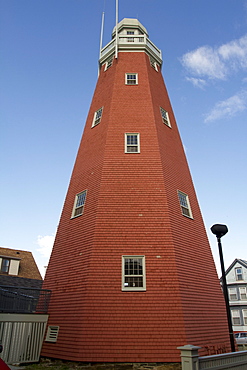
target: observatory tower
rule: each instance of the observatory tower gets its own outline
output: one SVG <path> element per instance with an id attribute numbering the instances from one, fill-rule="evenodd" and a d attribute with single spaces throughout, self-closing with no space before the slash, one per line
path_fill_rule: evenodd
<path id="1" fill-rule="evenodd" d="M 112 40 L 102 49 L 99 62 L 100 72 L 70 182 L 44 284 L 44 288 L 52 290 L 48 327 L 42 352 L 44 356 L 84 362 L 180 362 L 180 354 L 176 347 L 188 344 L 200 346 L 202 354 L 230 349 L 224 302 L 215 267 L 181 140 L 161 72 L 162 59 L 160 50 L 151 42 L 144 26 L 137 19 L 123 19 L 113 31 Z"/>

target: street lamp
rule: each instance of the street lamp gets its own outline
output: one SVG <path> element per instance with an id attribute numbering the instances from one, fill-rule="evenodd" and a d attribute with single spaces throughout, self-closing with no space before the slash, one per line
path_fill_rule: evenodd
<path id="1" fill-rule="evenodd" d="M 217 238 L 219 251 L 220 259 L 222 274 L 222 285 L 225 301 L 227 315 L 229 332 L 231 347 L 231 351 L 235 353 L 235 343 L 232 325 L 231 315 L 229 301 L 228 291 L 227 287 L 225 270 L 223 257 L 221 241 L 221 237 L 225 235 L 228 231 L 228 229 L 226 225 L 216 224 L 211 227 L 211 229 L 212 233 L 216 235 Z"/>

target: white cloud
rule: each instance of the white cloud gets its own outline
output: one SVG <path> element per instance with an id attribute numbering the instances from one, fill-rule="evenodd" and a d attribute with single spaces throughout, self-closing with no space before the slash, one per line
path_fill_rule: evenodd
<path id="1" fill-rule="evenodd" d="M 199 76 L 205 76 L 211 79 L 224 79 L 226 76 L 226 68 L 224 64 L 220 59 L 219 53 L 210 46 L 204 46 L 192 51 L 187 53 L 182 56 L 181 61 L 184 66 L 193 74 Z"/>
<path id="2" fill-rule="evenodd" d="M 203 79 L 192 77 L 187 77 L 186 79 L 190 82 L 196 87 L 198 87 L 202 89 L 207 85 L 207 82 Z"/>
<path id="3" fill-rule="evenodd" d="M 39 244 L 38 252 L 40 252 L 44 257 L 49 258 L 51 253 L 54 242 L 55 236 L 53 233 L 53 235 L 39 236 L 38 235 L 37 242 L 38 246 Z"/>
<path id="4" fill-rule="evenodd" d="M 206 77 L 209 79 L 225 79 L 232 72 L 241 69 L 247 69 L 247 34 L 242 37 L 238 39 L 231 41 L 230 42 L 214 48 L 210 46 L 203 46 L 196 49 L 183 55 L 181 59 L 181 62 L 183 65 L 192 75 L 200 77 Z M 187 79 L 192 82 L 196 86 L 197 86 L 191 77 Z"/>
<path id="5" fill-rule="evenodd" d="M 228 100 L 218 102 L 215 106 L 207 115 L 204 122 L 208 122 L 213 121 L 217 119 L 221 119 L 234 116 L 236 114 L 241 111 L 245 110 L 247 107 L 247 91 L 243 91 L 239 93 L 227 99 Z"/>

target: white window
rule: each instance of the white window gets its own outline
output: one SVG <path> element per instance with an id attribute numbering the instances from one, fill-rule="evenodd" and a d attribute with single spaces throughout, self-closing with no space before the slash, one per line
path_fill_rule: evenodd
<path id="1" fill-rule="evenodd" d="M 125 136 L 125 153 L 140 153 L 140 144 L 139 133 L 126 133 Z"/>
<path id="2" fill-rule="evenodd" d="M 239 325 L 241 324 L 240 317 L 240 311 L 238 310 L 231 310 L 232 317 L 232 321 L 233 325 Z"/>
<path id="3" fill-rule="evenodd" d="M 142 291 L 146 290 L 145 267 L 145 256 L 122 256 L 122 290 L 125 291 Z"/>
<path id="4" fill-rule="evenodd" d="M 100 123 L 102 116 L 103 111 L 103 107 L 102 107 L 94 113 L 93 124 L 92 122 L 92 127 L 94 127 Z"/>
<path id="5" fill-rule="evenodd" d="M 239 267 L 235 268 L 236 281 L 237 280 L 243 280 L 242 267 Z"/>
<path id="6" fill-rule="evenodd" d="M 166 110 L 161 107 L 160 106 L 160 110 L 163 123 L 167 125 L 168 127 L 172 127 L 171 126 L 168 113 Z"/>
<path id="7" fill-rule="evenodd" d="M 138 83 L 138 74 L 136 73 L 126 73 L 125 76 L 125 84 L 130 85 L 137 85 Z"/>
<path id="8" fill-rule="evenodd" d="M 228 288 L 229 296 L 229 300 L 237 300 L 238 296 L 237 298 L 237 289 L 235 288 Z"/>
<path id="9" fill-rule="evenodd" d="M 150 56 L 149 58 L 150 60 L 150 65 L 158 72 L 157 62 L 156 62 L 154 58 Z"/>
<path id="10" fill-rule="evenodd" d="M 5 273 L 8 274 L 10 265 L 10 259 L 6 258 L 2 258 L 1 269 L 1 273 Z"/>
<path id="11" fill-rule="evenodd" d="M 59 326 L 48 326 L 47 332 L 45 340 L 47 342 L 57 342 L 58 334 L 59 330 Z"/>
<path id="12" fill-rule="evenodd" d="M 178 191 L 178 195 L 181 208 L 182 214 L 187 217 L 192 218 L 192 214 L 189 201 L 188 195 L 180 191 Z"/>
<path id="13" fill-rule="evenodd" d="M 109 58 L 105 64 L 105 70 L 106 70 L 112 66 L 113 62 L 113 57 L 110 58 L 110 60 Z"/>
<path id="14" fill-rule="evenodd" d="M 243 315 L 244 325 L 247 325 L 247 309 L 243 309 L 242 313 L 243 311 Z"/>
<path id="15" fill-rule="evenodd" d="M 79 216 L 83 214 L 86 199 L 86 195 L 87 191 L 86 190 L 76 195 L 74 205 L 72 214 L 72 218 Z"/>
<path id="16" fill-rule="evenodd" d="M 240 299 L 243 300 L 247 300 L 247 288 L 245 287 L 239 287 L 240 295 Z"/>

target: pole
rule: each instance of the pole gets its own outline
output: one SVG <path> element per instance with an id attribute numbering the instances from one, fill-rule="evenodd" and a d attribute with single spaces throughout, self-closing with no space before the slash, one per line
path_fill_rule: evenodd
<path id="1" fill-rule="evenodd" d="M 115 58 L 119 57 L 118 56 L 118 0 L 116 0 L 116 28 L 115 26 L 116 30 L 115 46 Z"/>
<path id="2" fill-rule="evenodd" d="M 231 351 L 234 352 L 235 352 L 235 343 L 232 325 L 231 315 L 229 302 L 229 298 L 226 280 L 226 277 L 224 264 L 223 255 L 222 251 L 221 238 L 217 236 L 218 245 L 219 251 L 221 268 L 222 272 L 222 285 L 225 301 L 226 308 L 227 314 L 228 324 L 229 332 L 231 347 Z"/>

